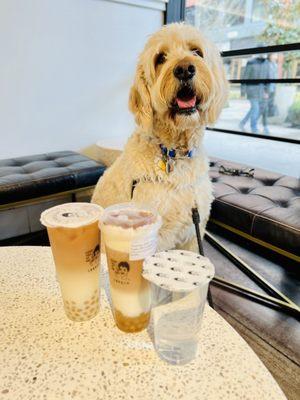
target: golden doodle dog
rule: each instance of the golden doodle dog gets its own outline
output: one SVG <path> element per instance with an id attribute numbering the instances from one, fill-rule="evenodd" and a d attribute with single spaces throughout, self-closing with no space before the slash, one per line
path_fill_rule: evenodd
<path id="1" fill-rule="evenodd" d="M 204 153 L 202 142 L 205 125 L 214 123 L 218 117 L 227 98 L 227 84 L 221 59 L 217 48 L 194 27 L 176 23 L 165 26 L 148 40 L 138 62 L 134 83 L 130 91 L 129 106 L 135 117 L 137 128 L 128 141 L 124 151 L 100 179 L 92 197 L 92 201 L 106 207 L 112 204 L 133 200 L 147 204 L 157 209 L 163 220 L 159 238 L 159 250 L 174 248 L 196 249 L 195 233 L 190 210 L 197 205 L 201 219 L 201 234 L 203 235 L 208 218 L 213 197 L 211 184 L 208 174 L 208 161 Z"/>

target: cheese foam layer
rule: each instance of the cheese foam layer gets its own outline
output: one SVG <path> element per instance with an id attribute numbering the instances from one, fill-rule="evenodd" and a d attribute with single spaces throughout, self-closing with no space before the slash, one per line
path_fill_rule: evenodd
<path id="1" fill-rule="evenodd" d="M 100 218 L 100 223 L 99 225 L 106 245 L 112 249 L 117 251 L 129 253 L 131 252 L 131 245 L 133 241 L 157 234 L 157 232 L 161 225 L 161 217 L 156 213 L 133 203 L 126 203 L 106 208 Z"/>

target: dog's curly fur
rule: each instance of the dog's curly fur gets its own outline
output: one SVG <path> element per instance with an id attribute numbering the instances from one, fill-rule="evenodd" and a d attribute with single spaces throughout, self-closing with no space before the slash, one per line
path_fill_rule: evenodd
<path id="1" fill-rule="evenodd" d="M 135 116 L 137 127 L 127 144 L 123 153 L 105 173 L 98 183 L 91 201 L 104 207 L 116 203 L 130 201 L 133 179 L 138 181 L 133 197 L 134 201 L 146 203 L 157 209 L 164 221 L 160 232 L 159 249 L 182 248 L 195 249 L 195 236 L 191 216 L 191 208 L 197 204 L 201 218 L 201 232 L 203 236 L 213 197 L 211 185 L 208 174 L 208 162 L 203 150 L 202 142 L 205 125 L 215 123 L 227 98 L 227 84 L 224 71 L 218 50 L 211 42 L 201 35 L 197 29 L 191 26 L 176 23 L 165 26 L 149 39 L 139 59 L 134 83 L 130 91 L 129 107 Z M 173 71 L 181 62 L 195 65 L 195 75 L 192 81 L 193 89 L 197 98 L 197 110 L 189 114 L 172 112 L 172 107 L 180 86 L 180 81 L 175 78 Z M 168 174 L 158 168 L 155 161 L 160 155 L 159 143 L 169 148 L 196 149 L 193 157 L 176 160 L 174 171 Z M 163 52 L 163 62 L 157 62 L 158 58 Z"/>

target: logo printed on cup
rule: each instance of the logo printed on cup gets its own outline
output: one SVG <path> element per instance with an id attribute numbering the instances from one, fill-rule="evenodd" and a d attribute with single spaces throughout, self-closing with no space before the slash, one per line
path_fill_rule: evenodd
<path id="1" fill-rule="evenodd" d="M 116 284 L 117 283 L 123 285 L 128 285 L 130 284 L 129 277 L 130 266 L 128 262 L 126 261 L 122 261 L 118 262 L 118 261 L 112 259 L 111 262 L 111 266 L 114 276 L 113 278 Z"/>
<path id="2" fill-rule="evenodd" d="M 86 258 L 86 262 L 90 265 L 91 268 L 88 269 L 88 272 L 92 272 L 93 270 L 97 269 L 99 265 L 100 250 L 100 246 L 101 245 L 97 244 L 94 249 L 90 250 L 85 253 Z"/>

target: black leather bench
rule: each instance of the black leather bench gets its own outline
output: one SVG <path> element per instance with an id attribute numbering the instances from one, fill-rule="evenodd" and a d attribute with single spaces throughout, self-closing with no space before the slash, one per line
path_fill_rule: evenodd
<path id="1" fill-rule="evenodd" d="M 256 168 L 253 177 L 223 175 L 219 170 L 221 165 L 227 168 L 242 169 L 245 165 L 219 159 L 211 158 L 210 169 L 210 174 L 214 187 L 215 200 L 212 206 L 211 221 L 248 239 L 272 249 L 295 260 L 300 261 L 300 194 L 299 181 L 295 178 Z M 105 170 L 105 166 L 87 157 L 72 151 L 62 151 L 58 152 L 4 160 L 0 160 L 0 226 L 9 231 L 9 223 L 7 217 L 3 217 L 3 210 L 12 208 L 38 200 L 53 198 L 62 193 L 77 194 L 80 190 L 93 187 Z M 38 222 L 32 228 L 32 220 L 29 231 L 40 228 Z M 12 215 L 16 225 L 18 218 L 16 210 Z M 32 213 L 27 219 L 31 220 Z M 43 209 L 40 207 L 37 214 Z"/>
<path id="2" fill-rule="evenodd" d="M 18 158 L 0 160 L 0 204 L 2 205 L 26 200 L 67 191 L 75 191 L 81 188 L 95 185 L 105 169 L 105 167 L 87 157 L 72 151 L 61 151 Z"/>
<path id="3" fill-rule="evenodd" d="M 220 159 L 211 158 L 210 167 L 210 176 L 213 183 L 215 200 L 212 206 L 211 221 L 237 234 L 300 262 L 300 190 L 299 179 L 264 170 L 259 168 L 255 168 L 253 177 L 245 176 L 231 176 L 220 172 L 220 166 L 222 171 L 227 168 L 241 170 L 248 166 Z"/>
<path id="4" fill-rule="evenodd" d="M 61 202 L 70 201 L 75 201 L 76 197 L 80 196 L 88 190 L 86 189 L 92 189 L 105 170 L 105 166 L 81 154 L 71 151 L 60 151 L 50 153 L 10 159 L 0 160 L 0 240 L 22 235 L 40 230 L 42 228 L 39 222 L 39 218 L 40 212 L 44 209 Z"/>

